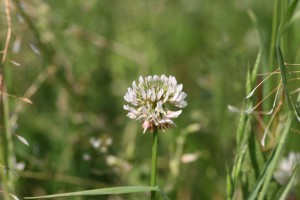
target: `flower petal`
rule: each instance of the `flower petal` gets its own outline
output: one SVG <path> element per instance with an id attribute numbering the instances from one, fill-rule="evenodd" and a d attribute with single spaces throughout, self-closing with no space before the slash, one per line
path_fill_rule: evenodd
<path id="1" fill-rule="evenodd" d="M 154 102 L 156 97 L 155 89 L 153 87 L 151 90 L 151 101 Z"/>
<path id="2" fill-rule="evenodd" d="M 182 110 L 178 110 L 180 111 L 167 111 L 167 113 L 166 117 L 171 118 L 177 118 L 182 112 Z"/>

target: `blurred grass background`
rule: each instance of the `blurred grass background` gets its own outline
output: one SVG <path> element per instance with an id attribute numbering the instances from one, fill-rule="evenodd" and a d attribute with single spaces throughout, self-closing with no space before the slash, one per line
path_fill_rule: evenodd
<path id="1" fill-rule="evenodd" d="M 174 75 L 184 87 L 188 104 L 180 118 L 176 121 L 177 127 L 165 133 L 161 133 L 159 138 L 158 183 L 173 199 L 224 199 L 226 195 L 226 167 L 233 163 L 235 144 L 235 137 L 238 115 L 229 112 L 226 105 L 230 104 L 241 107 L 245 97 L 244 85 L 248 67 L 252 67 L 261 42 L 248 14 L 249 9 L 255 13 L 266 40 L 264 44 L 268 51 L 269 47 L 268 38 L 271 32 L 273 5 L 273 1 L 244 0 L 216 1 L 181 0 L 145 1 L 129 0 L 125 1 L 93 0 L 86 1 L 56 0 L 47 1 L 33 0 L 29 2 L 20 1 L 26 15 L 22 15 L 16 6 L 12 6 L 12 42 L 8 59 L 20 63 L 20 67 L 7 62 L 5 69 L 8 92 L 17 96 L 23 96 L 28 89 L 32 92 L 33 105 L 26 105 L 16 98 L 10 98 L 11 116 L 15 117 L 11 125 L 13 130 L 27 139 L 29 147 L 16 140 L 14 145 L 17 163 L 24 162 L 25 169 L 17 172 L 20 177 L 17 181 L 17 194 L 21 196 L 32 196 L 120 185 L 148 185 L 150 180 L 151 134 L 143 135 L 140 123 L 134 122 L 127 118 L 123 108 L 125 90 L 141 75 L 158 74 Z M 4 46 L 6 31 L 6 19 L 3 13 L 0 23 L 1 48 Z M 176 155 L 189 155 L 197 159 L 192 162 L 181 162 Z M 105 199 L 141 199 L 139 195 L 128 196 L 124 195 L 119 197 L 101 197 Z M 272 71 L 274 67 L 265 65 L 264 71 Z M 267 64 L 266 57 L 261 60 L 263 64 Z M 90 197 L 81 198 L 76 199 L 101 199 Z M 1 14 L 5 6 L 1 3 Z"/>

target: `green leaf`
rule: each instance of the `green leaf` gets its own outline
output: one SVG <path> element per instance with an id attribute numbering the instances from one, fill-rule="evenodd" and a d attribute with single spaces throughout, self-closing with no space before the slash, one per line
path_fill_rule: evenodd
<path id="1" fill-rule="evenodd" d="M 281 74 L 282 81 L 284 89 L 287 99 L 288 103 L 290 108 L 292 108 L 298 120 L 299 122 L 300 120 L 300 111 L 296 109 L 296 107 L 291 98 L 289 92 L 288 83 L 286 75 L 287 74 L 285 65 L 284 58 L 282 51 L 280 47 L 280 40 L 282 36 L 283 33 L 287 27 L 290 21 L 298 3 L 298 0 L 294 0 L 289 7 L 286 13 L 285 14 L 284 18 L 280 24 L 278 31 L 276 43 L 276 49 L 278 60 L 279 65 Z"/>
<path id="2" fill-rule="evenodd" d="M 274 149 L 263 170 L 258 180 L 255 185 L 254 189 L 251 191 L 253 191 L 249 197 L 248 200 L 254 200 L 258 198 L 260 200 L 264 199 L 265 196 L 267 192 L 268 187 L 270 183 L 274 172 L 276 167 L 277 162 L 282 152 L 286 139 L 287 136 L 289 132 L 292 121 L 291 113 L 290 115 L 289 113 L 285 126 L 285 128 L 282 133 L 277 144 Z"/>
<path id="3" fill-rule="evenodd" d="M 279 28 L 279 32 L 278 37 L 280 37 L 283 31 L 284 32 L 285 30 L 288 26 L 294 13 L 298 3 L 298 0 L 294 0 L 290 5 L 288 8 L 287 12 L 286 12 L 282 21 L 280 24 Z"/>
<path id="4" fill-rule="evenodd" d="M 123 187 L 118 187 L 106 188 L 89 190 L 74 192 L 69 193 L 65 193 L 49 195 L 34 197 L 24 197 L 24 199 L 34 199 L 51 198 L 68 197 L 79 196 L 83 196 L 102 195 L 121 194 L 133 193 L 144 192 L 148 192 L 155 191 L 160 193 L 164 198 L 164 199 L 169 200 L 168 196 L 158 187 L 146 186 L 121 186 Z"/>

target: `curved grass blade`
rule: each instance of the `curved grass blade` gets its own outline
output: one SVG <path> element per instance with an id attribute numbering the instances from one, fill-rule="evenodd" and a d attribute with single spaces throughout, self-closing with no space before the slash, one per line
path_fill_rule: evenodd
<path id="1" fill-rule="evenodd" d="M 273 173 L 276 167 L 277 162 L 282 152 L 284 144 L 285 144 L 286 138 L 289 132 L 292 121 L 292 117 L 290 113 L 287 120 L 285 124 L 285 128 L 282 133 L 277 144 L 274 149 L 271 156 L 268 160 L 258 180 L 255 185 L 254 189 L 251 191 L 253 191 L 249 197 L 248 200 L 256 200 L 258 196 L 259 200 L 265 199 L 264 198 L 267 192 L 268 187 L 272 178 Z"/>
<path id="2" fill-rule="evenodd" d="M 289 7 L 286 13 L 285 14 L 283 21 L 280 24 L 278 31 L 276 43 L 276 49 L 281 75 L 283 86 L 287 99 L 288 103 L 290 108 L 292 108 L 299 122 L 300 120 L 300 111 L 296 109 L 296 107 L 291 99 L 288 87 L 288 83 L 286 75 L 287 74 L 285 64 L 283 55 L 282 51 L 280 47 L 280 40 L 282 36 L 283 33 L 287 27 L 288 26 L 293 14 L 294 13 L 298 3 L 298 0 L 294 0 Z"/>
<path id="3" fill-rule="evenodd" d="M 290 5 L 288 8 L 287 12 L 285 14 L 284 18 L 280 24 L 279 27 L 279 35 L 277 35 L 277 39 L 281 37 L 282 32 L 284 32 L 289 25 L 292 17 L 294 13 L 298 3 L 298 0 L 294 0 Z"/>
<path id="4" fill-rule="evenodd" d="M 6 193 L 14 200 L 18 200 L 20 199 L 16 196 L 10 193 Z M 5 192 L 0 190 L 0 193 L 4 193 Z"/>
<path id="5" fill-rule="evenodd" d="M 168 196 L 158 187 L 148 186 L 123 186 L 121 187 L 116 187 L 97 189 L 89 190 L 74 192 L 69 193 L 65 193 L 49 195 L 34 197 L 24 197 L 24 199 L 43 199 L 54 198 L 65 197 L 84 196 L 88 196 L 105 195 L 124 194 L 133 193 L 146 192 L 150 192 L 155 191 L 160 193 L 164 198 L 164 199 L 169 200 Z"/>
<path id="6" fill-rule="evenodd" d="M 286 70 L 285 68 L 283 55 L 280 47 L 279 44 L 278 45 L 277 43 L 276 47 L 278 59 L 278 62 L 280 67 L 281 75 L 283 86 L 288 102 L 289 106 L 292 107 L 293 107 L 291 98 L 290 97 L 289 92 L 287 79 L 286 74 Z M 279 43 L 279 41 L 277 41 L 278 43 Z"/>

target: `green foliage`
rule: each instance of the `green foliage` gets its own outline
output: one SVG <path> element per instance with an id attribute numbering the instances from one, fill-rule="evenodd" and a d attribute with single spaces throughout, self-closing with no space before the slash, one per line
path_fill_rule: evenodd
<path id="1" fill-rule="evenodd" d="M 65 197 L 84 196 L 89 196 L 104 195 L 115 194 L 113 195 L 120 194 L 132 193 L 141 192 L 150 192 L 155 191 L 160 193 L 164 198 L 164 199 L 169 200 L 169 199 L 164 192 L 161 191 L 158 187 L 150 186 L 125 186 L 123 187 L 115 187 L 111 188 L 97 189 L 84 191 L 68 193 L 59 194 L 42 196 L 38 197 L 25 197 L 25 199 L 41 199 L 56 198 Z"/>
<path id="2" fill-rule="evenodd" d="M 228 180 L 232 180 L 227 183 L 228 193 L 228 199 L 232 199 L 236 196 L 240 186 L 242 191 L 243 199 L 253 200 L 256 199 L 286 199 L 292 194 L 291 191 L 295 190 L 295 185 L 298 181 L 296 174 L 299 168 L 295 166 L 294 173 L 290 172 L 289 181 L 285 187 L 278 185 L 274 178 L 274 174 L 281 160 L 288 151 L 299 151 L 299 148 L 293 149 L 289 147 L 289 138 L 292 137 L 299 141 L 298 137 L 293 137 L 293 126 L 299 127 L 299 115 L 295 105 L 297 103 L 294 99 L 291 92 L 292 88 L 299 88 L 298 84 L 290 81 L 294 78 L 290 75 L 294 72 L 288 65 L 283 56 L 283 53 L 280 46 L 287 42 L 287 38 L 283 37 L 283 33 L 288 31 L 291 26 L 291 19 L 296 10 L 298 1 L 294 1 L 284 10 L 279 11 L 283 12 L 277 34 L 277 38 L 272 36 L 271 48 L 276 48 L 277 56 L 279 67 L 276 71 L 280 73 L 280 77 L 272 109 L 268 112 L 257 111 L 257 115 L 253 109 L 263 102 L 265 106 L 270 107 L 273 102 L 267 101 L 265 97 L 260 97 L 256 106 L 253 107 L 255 100 L 253 96 L 257 91 L 261 84 L 271 77 L 274 73 L 269 73 L 268 77 L 254 87 L 255 79 L 257 76 L 257 66 L 259 63 L 262 51 L 260 51 L 252 72 L 252 77 L 248 75 L 246 89 L 248 96 L 247 107 L 246 113 L 253 113 L 260 122 L 260 126 L 265 122 L 268 124 L 264 127 L 260 127 L 263 129 L 263 136 L 257 137 L 259 142 L 253 140 L 255 131 L 252 127 L 245 130 L 246 123 L 250 127 L 249 120 L 243 112 L 240 117 L 239 127 L 237 134 L 237 145 L 238 149 L 235 162 L 231 173 L 228 171 Z M 275 1 L 273 20 L 277 22 L 277 13 L 280 8 L 277 1 Z M 283 85 L 283 96 L 280 100 L 276 101 L 278 95 L 278 91 Z M 288 107 L 282 107 L 284 96 L 286 97 Z M 269 62 L 273 64 L 273 55 L 270 54 Z M 261 93 L 267 97 L 273 93 Z M 271 118 L 260 114 L 265 113 Z M 247 133 L 247 137 L 240 136 Z M 292 166 L 290 166 L 290 171 L 293 171 Z M 261 28 L 255 24 L 257 29 Z M 255 18 L 252 12 L 252 18 Z M 281 121 L 275 121 L 276 118 Z M 282 0 L 280 3 L 285 4 Z M 276 22 L 272 26 L 276 26 Z M 273 28 L 273 32 L 277 30 Z M 271 49 L 271 52 L 275 51 Z M 262 150 L 265 148 L 265 152 Z"/>
<path id="3" fill-rule="evenodd" d="M 142 134 L 142 127 L 128 119 L 123 108 L 123 97 L 128 86 L 141 75 L 165 74 L 175 76 L 187 94 L 188 105 L 176 123 L 177 127 L 165 133 L 159 133 L 157 167 L 157 184 L 172 199 L 246 199 L 250 198 L 283 199 L 293 191 L 294 174 L 286 186 L 278 185 L 272 176 L 280 160 L 290 151 L 299 152 L 299 121 L 293 118 L 299 114 L 299 72 L 299 66 L 287 64 L 300 63 L 298 3 L 280 0 L 268 1 L 201 1 L 193 0 L 171 1 L 149 1 L 129 0 L 125 1 L 95 0 L 84 1 L 38 0 L 26 1 L 12 0 L 10 8 L 12 34 L 5 63 L 1 64 L 0 75 L 4 74 L 5 92 L 1 86 L 1 96 L 8 100 L 1 102 L 0 131 L 0 189 L 7 200 L 13 195 L 33 197 L 94 189 L 149 184 L 151 168 L 151 134 Z M 144 199 L 153 188 L 145 187 L 142 193 L 98 196 L 74 196 L 69 199 Z M 5 46 L 8 26 L 5 1 L 0 2 L 0 57 Z M 262 79 L 259 74 L 272 72 L 278 70 L 258 87 Z M 272 90 L 281 85 L 284 90 L 279 89 L 277 100 L 273 106 L 276 91 L 266 98 Z M 264 111 L 274 107 L 272 115 L 263 115 L 256 111 Z M 227 105 L 235 105 L 230 110 L 238 111 L 240 116 L 227 110 Z M 243 111 L 252 109 L 263 100 L 251 114 Z M 129 187 L 127 192 L 139 190 Z M 261 142 L 265 134 L 265 147 Z"/>

